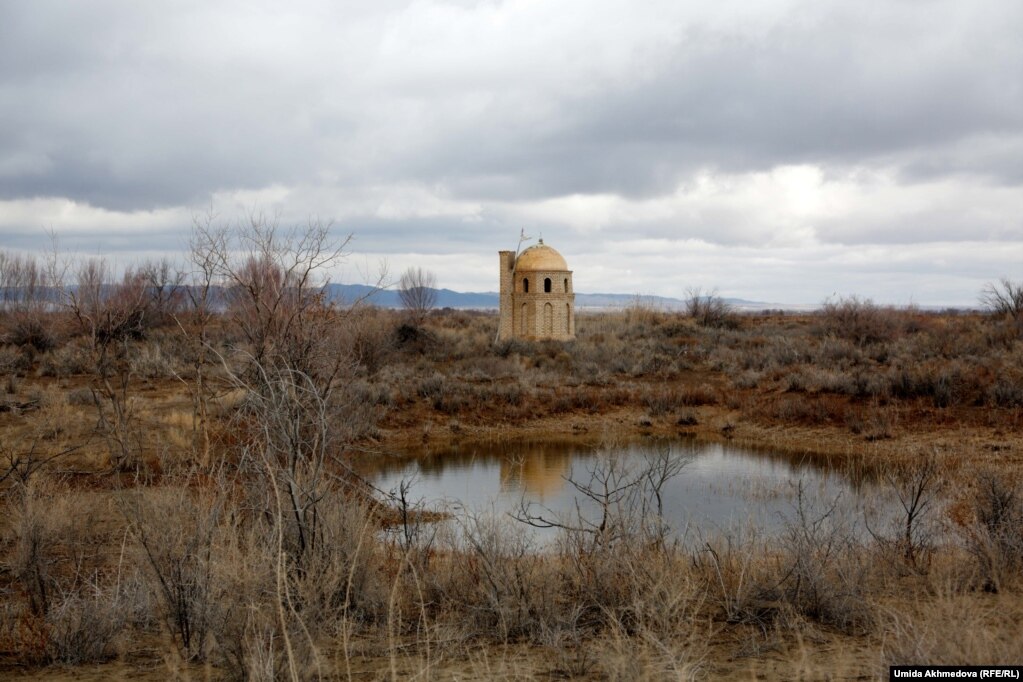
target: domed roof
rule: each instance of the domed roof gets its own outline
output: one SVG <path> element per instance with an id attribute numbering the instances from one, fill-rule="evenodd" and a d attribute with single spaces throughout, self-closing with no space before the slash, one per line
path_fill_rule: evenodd
<path id="1" fill-rule="evenodd" d="M 541 238 L 539 243 L 526 249 L 518 257 L 514 266 L 517 272 L 528 271 L 568 271 L 567 263 L 558 251 L 544 244 Z"/>

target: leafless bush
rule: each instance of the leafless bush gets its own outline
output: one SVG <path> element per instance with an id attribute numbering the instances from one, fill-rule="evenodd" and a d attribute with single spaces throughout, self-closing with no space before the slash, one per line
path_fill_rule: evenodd
<path id="1" fill-rule="evenodd" d="M 683 405 L 679 395 L 676 391 L 659 388 L 645 392 L 642 398 L 642 402 L 644 406 L 649 412 L 651 416 L 659 416 L 676 410 Z"/>
<path id="2" fill-rule="evenodd" d="M 706 327 L 733 328 L 737 327 L 738 323 L 732 306 L 717 295 L 716 291 L 705 293 L 699 288 L 691 288 L 686 291 L 685 308 L 686 314 L 699 324 Z"/>
<path id="3" fill-rule="evenodd" d="M 1018 321 L 1023 320 L 1023 284 L 1013 282 L 1007 278 L 1002 278 L 996 283 L 989 283 L 984 286 L 980 295 L 980 301 L 983 306 L 996 315 L 1010 318 Z"/>
<path id="4" fill-rule="evenodd" d="M 629 628 L 639 627 L 638 618 L 650 618 L 654 612 L 648 609 L 652 591 L 659 591 L 669 570 L 659 571 L 672 559 L 672 531 L 664 517 L 663 487 L 682 471 L 689 460 L 665 447 L 636 467 L 627 466 L 622 459 L 610 454 L 599 455 L 585 477 L 567 479 L 569 483 L 588 503 L 578 506 L 575 513 L 560 518 L 525 502 L 515 516 L 522 522 L 541 528 L 557 528 L 561 535 L 557 549 L 566 562 L 565 591 L 575 609 L 573 617 L 581 626 L 601 628 L 617 622 Z M 672 617 L 666 612 L 661 612 L 661 622 Z"/>
<path id="5" fill-rule="evenodd" d="M 888 341 L 892 340 L 900 330 L 901 322 L 899 314 L 894 310 L 880 307 L 868 299 L 862 299 L 856 296 L 826 301 L 821 307 L 822 328 L 827 333 L 863 345 Z"/>
<path id="6" fill-rule="evenodd" d="M 54 497 L 53 491 L 47 483 L 37 481 L 19 490 L 17 502 L 12 508 L 15 548 L 11 563 L 12 573 L 19 582 L 31 615 L 43 617 L 49 610 L 57 588 L 55 570 L 57 562 L 56 551 L 60 543 L 62 520 L 50 513 Z"/>
<path id="7" fill-rule="evenodd" d="M 437 297 L 436 280 L 435 274 L 420 267 L 409 267 L 401 276 L 398 286 L 398 292 L 400 300 L 415 324 L 421 324 L 426 317 L 436 304 Z"/>
<path id="8" fill-rule="evenodd" d="M 451 573 L 447 574 L 442 563 L 427 578 L 436 592 L 460 614 L 468 615 L 472 621 L 464 624 L 471 632 L 494 633 L 499 642 L 521 637 L 536 640 L 544 629 L 554 626 L 558 619 L 558 605 L 561 600 L 553 574 L 547 570 L 546 561 L 524 528 L 517 527 L 492 513 L 469 513 L 460 518 L 463 547 L 452 556 L 457 563 L 450 566 Z M 460 563 L 459 556 L 465 556 L 466 563 Z"/>
<path id="9" fill-rule="evenodd" d="M 706 640 L 701 638 L 694 628 L 682 636 L 660 637 L 652 633 L 616 632 L 589 645 L 593 651 L 597 669 L 612 682 L 666 680 L 695 680 L 704 678 L 707 668 L 705 662 L 707 655 Z"/>
<path id="10" fill-rule="evenodd" d="M 1023 567 L 1023 501 L 1016 486 L 1009 482 L 1003 475 L 990 471 L 983 471 L 975 482 L 976 489 L 975 520 L 966 530 L 967 546 L 977 563 L 983 586 L 987 590 L 997 592 L 1018 578 Z"/>
<path id="11" fill-rule="evenodd" d="M 107 587 L 92 585 L 58 595 L 46 617 L 48 638 L 47 653 L 49 660 L 69 665 L 76 665 L 107 660 L 115 655 L 115 644 L 125 634 L 124 630 L 127 620 L 127 608 L 115 585 Z"/>
<path id="12" fill-rule="evenodd" d="M 56 337 L 53 327 L 53 316 L 47 313 L 47 309 L 52 303 L 53 274 L 33 256 L 12 254 L 0 251 L 0 315 L 5 341 L 21 347 L 30 347 L 37 351 L 44 352 L 56 346 Z"/>
<path id="13" fill-rule="evenodd" d="M 702 575 L 712 601 L 717 604 L 726 622 L 755 624 L 765 630 L 778 616 L 777 595 L 773 593 L 774 583 L 767 564 L 764 560 L 767 553 L 757 536 L 748 534 L 729 534 L 705 541 L 694 559 L 697 572 Z"/>
<path id="14" fill-rule="evenodd" d="M 23 349 L 13 345 L 4 345 L 0 347 L 0 374 L 13 374 L 22 373 L 31 368 L 32 362 L 31 357 L 25 353 Z"/>
<path id="15" fill-rule="evenodd" d="M 160 621 L 166 632 L 177 645 L 179 654 L 185 661 L 202 660 L 207 654 L 207 644 L 215 595 L 212 579 L 214 535 L 223 510 L 222 494 L 201 495 L 184 487 L 167 487 L 159 489 L 146 489 L 122 494 L 118 502 L 139 549 L 139 560 L 146 566 L 150 589 L 158 601 Z"/>
<path id="16" fill-rule="evenodd" d="M 987 390 L 986 395 L 988 403 L 998 407 L 1009 408 L 1016 408 L 1023 407 L 1023 372 L 1014 372 L 1010 370 L 1006 370 L 997 377 L 992 385 Z"/>
<path id="17" fill-rule="evenodd" d="M 150 342 L 138 348 L 132 355 L 129 361 L 129 366 L 132 374 L 148 379 L 165 378 L 175 376 L 174 367 L 172 363 L 172 359 L 157 342 Z"/>
<path id="18" fill-rule="evenodd" d="M 865 632 L 873 626 L 874 614 L 866 597 L 867 592 L 868 562 L 854 539 L 847 520 L 842 516 L 838 499 L 820 507 L 808 498 L 800 481 L 793 515 L 787 519 L 780 541 L 783 553 L 781 578 L 778 583 L 778 596 L 800 615 L 847 632 Z"/>
<path id="19" fill-rule="evenodd" d="M 13 535 L 0 543 L 2 567 L 9 572 L 17 588 L 0 620 L 11 618 L 18 624 L 5 634 L 0 626 L 0 640 L 6 636 L 14 654 L 27 663 L 60 662 L 74 664 L 104 660 L 112 655 L 116 641 L 123 633 L 127 610 L 117 585 L 108 579 L 96 531 L 96 515 L 85 495 L 71 493 L 58 483 L 43 476 L 21 477 L 15 487 L 2 492 L 6 522 L 0 529 L 10 531 Z"/>
<path id="20" fill-rule="evenodd" d="M 905 467 L 885 472 L 884 480 L 897 499 L 901 513 L 891 521 L 886 529 L 872 529 L 868 518 L 867 529 L 878 544 L 886 563 L 895 557 L 913 571 L 924 571 L 928 568 L 938 530 L 938 522 L 939 500 L 946 486 L 948 467 L 946 458 L 939 453 L 932 451 L 921 455 Z"/>
<path id="21" fill-rule="evenodd" d="M 73 340 L 40 356 L 38 360 L 38 372 L 39 376 L 61 378 L 89 373 L 95 370 L 91 352 L 84 342 Z"/>
<path id="22" fill-rule="evenodd" d="M 343 311 L 327 302 L 324 292 L 327 273 L 342 262 L 350 237 L 336 239 L 332 237 L 329 223 L 311 222 L 305 227 L 282 228 L 275 219 L 254 214 L 247 225 L 231 228 L 217 226 L 210 221 L 194 224 L 192 259 L 203 272 L 209 272 L 223 283 L 228 318 L 236 331 L 245 341 L 254 366 L 284 366 L 304 373 L 321 383 L 331 381 L 343 365 L 350 363 L 351 357 L 336 346 L 337 330 L 344 325 Z"/>
<path id="23" fill-rule="evenodd" d="M 353 361 L 365 370 L 366 375 L 372 376 L 394 364 L 388 361 L 395 344 L 396 327 L 394 317 L 387 311 L 367 307 L 349 311 L 347 315 L 345 329 L 347 336 L 342 342 L 350 351 Z"/>

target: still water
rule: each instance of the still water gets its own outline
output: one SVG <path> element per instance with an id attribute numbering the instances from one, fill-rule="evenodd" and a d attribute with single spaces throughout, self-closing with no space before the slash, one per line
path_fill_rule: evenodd
<path id="1" fill-rule="evenodd" d="M 847 514 L 862 515 L 873 485 L 826 466 L 800 458 L 715 443 L 678 440 L 667 442 L 645 442 L 600 449 L 556 442 L 477 444 L 415 461 L 385 461 L 371 478 L 381 491 L 396 491 L 404 480 L 409 486 L 408 499 L 426 508 L 456 515 L 486 513 L 513 516 L 525 509 L 533 515 L 574 525 L 580 516 L 592 523 L 598 520 L 605 493 L 637 482 L 633 498 L 623 491 L 610 497 L 619 505 L 656 509 L 657 498 L 651 494 L 651 479 L 643 476 L 652 469 L 671 473 L 660 487 L 660 508 L 664 519 L 680 534 L 710 534 L 745 529 L 776 533 L 795 514 L 800 489 L 806 505 L 818 510 L 836 506 Z"/>

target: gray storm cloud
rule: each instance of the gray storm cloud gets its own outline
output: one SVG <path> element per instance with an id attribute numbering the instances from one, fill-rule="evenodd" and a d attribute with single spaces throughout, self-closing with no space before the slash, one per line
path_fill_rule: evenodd
<path id="1" fill-rule="evenodd" d="M 598 258 L 602 244 L 701 241 L 711 245 L 767 249 L 896 244 L 992 243 L 992 251 L 1023 242 L 1023 7 L 1010 0 L 953 1 L 708 3 L 577 1 L 559 3 L 402 1 L 327 3 L 187 2 L 168 7 L 130 2 L 43 2 L 0 4 L 0 247 L 33 248 L 46 226 L 99 249 L 131 251 L 130 234 L 145 234 L 169 249 L 186 238 L 190 214 L 212 204 L 227 212 L 263 207 L 300 222 L 310 215 L 334 219 L 367 250 L 383 254 L 488 253 L 524 225 L 551 235 L 584 258 Z M 1002 264 L 976 248 L 974 280 Z M 916 266 L 921 277 L 939 277 L 940 266 Z M 652 289 L 670 278 L 665 267 L 645 285 Z"/>

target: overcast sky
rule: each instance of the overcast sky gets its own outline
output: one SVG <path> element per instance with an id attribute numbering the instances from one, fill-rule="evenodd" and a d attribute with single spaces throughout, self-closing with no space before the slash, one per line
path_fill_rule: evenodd
<path id="1" fill-rule="evenodd" d="M 349 262 L 334 279 L 355 282 L 384 259 L 393 275 L 413 264 L 434 270 L 441 286 L 464 291 L 497 290 L 497 250 L 516 248 L 520 228 L 560 250 L 570 263 L 578 291 L 682 296 L 688 287 L 716 288 L 723 295 L 770 302 L 815 303 L 834 295 L 858 294 L 884 303 L 974 304 L 983 283 L 1001 276 L 1023 280 L 1023 2 L 1016 0 L 759 1 L 513 0 L 376 0 L 336 2 L 182 2 L 0 0 L 0 249 L 44 249 L 51 228 L 65 249 L 109 255 L 120 263 L 155 254 L 183 255 L 193 216 L 211 208 L 225 221 L 241 220 L 253 210 L 279 214 L 282 222 L 333 221 L 338 235 L 354 234 Z"/>

